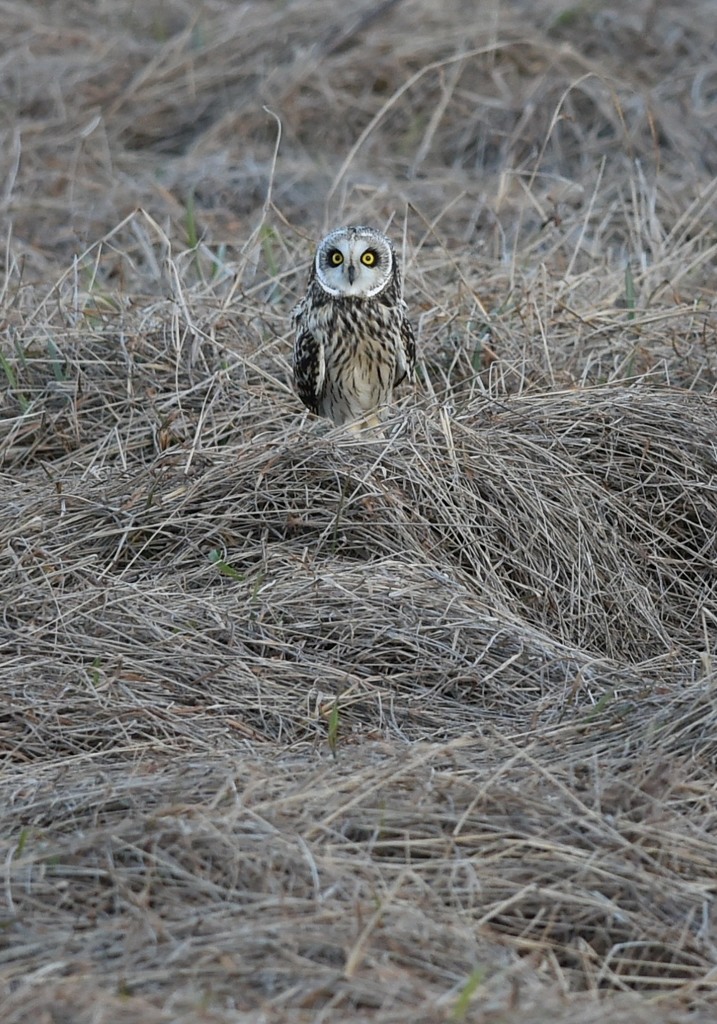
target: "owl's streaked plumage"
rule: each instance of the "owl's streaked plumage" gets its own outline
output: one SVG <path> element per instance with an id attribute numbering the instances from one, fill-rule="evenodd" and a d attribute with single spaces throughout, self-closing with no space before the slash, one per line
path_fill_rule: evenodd
<path id="1" fill-rule="evenodd" d="M 376 425 L 391 399 L 393 388 L 406 378 L 412 379 L 415 363 L 415 342 L 413 329 L 406 316 L 396 255 L 390 240 L 377 230 L 363 226 L 349 226 L 332 231 L 319 243 L 309 275 L 306 295 L 292 313 L 296 332 L 294 348 L 294 380 L 299 399 L 313 412 L 329 418 L 338 424 Z"/>

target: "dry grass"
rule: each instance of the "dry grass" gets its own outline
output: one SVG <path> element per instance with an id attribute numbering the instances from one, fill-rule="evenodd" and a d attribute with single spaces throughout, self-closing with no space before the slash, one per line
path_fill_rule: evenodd
<path id="1" fill-rule="evenodd" d="M 342 13 L 330 2 L 66 3 L 4 5 L 0 216 L 6 231 L 0 352 L 1 850 L 0 1015 L 4 1024 L 173 1024 L 334 1021 L 507 1024 L 712 1024 L 717 1008 L 714 896 L 717 873 L 717 318 L 714 311 L 717 107 L 711 4 L 491 3 L 383 2 Z M 304 414 L 290 388 L 287 312 L 303 287 L 311 244 L 327 225 L 353 220 L 387 226 L 405 253 L 407 298 L 419 331 L 421 363 L 417 392 L 403 396 L 384 434 L 348 435 Z"/>

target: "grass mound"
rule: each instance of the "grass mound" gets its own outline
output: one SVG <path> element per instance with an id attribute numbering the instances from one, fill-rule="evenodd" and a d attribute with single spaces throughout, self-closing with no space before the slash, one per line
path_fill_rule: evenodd
<path id="1" fill-rule="evenodd" d="M 565 988 L 682 989 L 710 967 L 699 933 L 703 889 L 715 863 L 703 808 L 714 754 L 714 670 L 711 641 L 717 611 L 715 401 L 704 394 L 634 385 L 473 398 L 465 404 L 408 403 L 381 435 L 347 435 L 297 415 L 282 386 L 283 360 L 259 364 L 235 351 L 233 369 L 183 366 L 194 385 L 178 390 L 175 361 L 121 356 L 102 362 L 96 340 L 78 340 L 64 377 L 92 374 L 98 402 L 77 386 L 51 421 L 42 390 L 6 437 L 6 480 L 23 468 L 3 525 L 8 760 L 5 788 L 9 835 L 10 928 L 59 936 L 69 920 L 86 922 L 87 940 L 72 940 L 93 965 L 90 982 L 57 982 L 57 998 L 87 999 L 112 976 L 115 958 L 132 982 L 123 1012 L 145 1013 L 147 993 L 179 978 L 178 1005 L 219 998 L 229 977 L 242 986 L 242 1003 L 348 1001 L 363 1013 L 381 1002 L 372 979 L 389 947 L 396 1017 L 416 998 L 412 982 L 417 970 L 429 1000 L 442 989 L 448 1014 L 479 963 L 482 996 L 502 1005 L 516 985 L 545 1007 L 552 1005 L 532 966 L 548 957 Z M 151 387 L 158 410 L 172 398 L 180 412 L 154 428 L 136 409 Z M 243 965 L 226 968 L 227 928 Z M 35 435 L 20 429 L 41 408 Z"/>

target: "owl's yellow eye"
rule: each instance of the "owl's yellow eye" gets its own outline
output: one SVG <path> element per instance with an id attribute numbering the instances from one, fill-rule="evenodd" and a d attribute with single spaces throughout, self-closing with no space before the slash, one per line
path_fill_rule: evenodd
<path id="1" fill-rule="evenodd" d="M 330 252 L 329 257 L 329 262 L 334 266 L 339 266 L 344 262 L 344 258 L 340 251 L 335 249 Z"/>
<path id="2" fill-rule="evenodd" d="M 370 267 L 376 264 L 376 253 L 372 250 L 368 250 L 363 253 L 361 257 L 361 261 L 365 266 Z"/>

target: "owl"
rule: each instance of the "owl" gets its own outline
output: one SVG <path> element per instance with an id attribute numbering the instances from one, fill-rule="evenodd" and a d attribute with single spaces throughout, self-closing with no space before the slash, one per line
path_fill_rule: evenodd
<path id="1" fill-rule="evenodd" d="M 292 313 L 295 335 L 293 368 L 296 391 L 303 404 L 315 413 L 329 418 L 337 424 L 350 424 L 353 429 L 379 424 L 391 399 L 393 388 L 406 378 L 412 379 L 415 365 L 415 337 L 402 296 L 400 271 L 394 249 L 389 239 L 377 230 L 364 226 L 348 226 L 333 231 L 320 241 L 310 270 L 306 294 Z"/>

